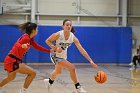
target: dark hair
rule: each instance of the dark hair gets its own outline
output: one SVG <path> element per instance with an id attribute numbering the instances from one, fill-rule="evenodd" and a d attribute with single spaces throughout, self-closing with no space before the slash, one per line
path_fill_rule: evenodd
<path id="1" fill-rule="evenodd" d="M 68 19 L 64 19 L 66 20 L 63 20 L 63 25 L 68 21 L 72 22 L 72 21 Z M 72 34 L 73 33 L 77 32 L 76 31 L 73 26 L 71 29 Z"/>
<path id="2" fill-rule="evenodd" d="M 37 26 L 37 24 L 35 23 L 29 22 L 27 22 L 19 25 L 19 29 L 23 32 L 28 34 L 29 36 L 32 32 L 32 30 L 36 30 Z"/>

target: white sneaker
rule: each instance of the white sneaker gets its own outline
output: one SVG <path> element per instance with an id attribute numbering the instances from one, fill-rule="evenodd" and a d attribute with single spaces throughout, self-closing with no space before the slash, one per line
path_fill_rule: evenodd
<path id="1" fill-rule="evenodd" d="M 87 91 L 85 91 L 80 85 L 79 88 L 77 90 L 78 93 L 87 93 Z"/>
<path id="2" fill-rule="evenodd" d="M 129 70 L 133 70 L 137 68 L 137 66 L 131 66 L 133 67 L 129 68 Z"/>
<path id="3" fill-rule="evenodd" d="M 28 93 L 27 90 L 28 89 L 22 88 L 24 89 L 20 89 L 20 93 Z"/>
<path id="4" fill-rule="evenodd" d="M 130 70 L 134 70 L 134 68 L 132 67 L 130 68 L 128 69 Z"/>
<path id="5" fill-rule="evenodd" d="M 132 62 L 128 64 L 131 66 L 134 64 Z"/>
<path id="6" fill-rule="evenodd" d="M 50 91 L 51 83 L 50 85 L 49 80 L 50 79 L 44 79 L 45 86 L 48 90 L 49 93 Z"/>

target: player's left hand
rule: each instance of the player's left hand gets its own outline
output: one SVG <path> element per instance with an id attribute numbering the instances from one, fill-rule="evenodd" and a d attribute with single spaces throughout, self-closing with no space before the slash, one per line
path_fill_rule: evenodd
<path id="1" fill-rule="evenodd" d="M 96 64 L 92 61 L 90 62 L 93 68 L 98 68 L 98 65 Z"/>
<path id="2" fill-rule="evenodd" d="M 61 53 L 62 52 L 62 48 L 61 47 L 57 47 L 56 50 L 57 53 Z"/>

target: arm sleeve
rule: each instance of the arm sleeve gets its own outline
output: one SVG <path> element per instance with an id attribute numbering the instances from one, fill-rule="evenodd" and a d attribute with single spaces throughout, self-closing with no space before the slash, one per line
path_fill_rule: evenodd
<path id="1" fill-rule="evenodd" d="M 50 50 L 43 47 L 35 42 L 35 41 L 32 37 L 32 41 L 31 45 L 36 49 L 43 52 L 49 52 L 50 54 Z"/>

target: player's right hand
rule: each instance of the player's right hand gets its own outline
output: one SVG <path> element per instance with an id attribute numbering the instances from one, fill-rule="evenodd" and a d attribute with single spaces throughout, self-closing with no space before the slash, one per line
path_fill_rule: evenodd
<path id="1" fill-rule="evenodd" d="M 25 43 L 27 44 L 22 44 L 21 47 L 25 49 L 28 48 L 29 43 Z"/>

